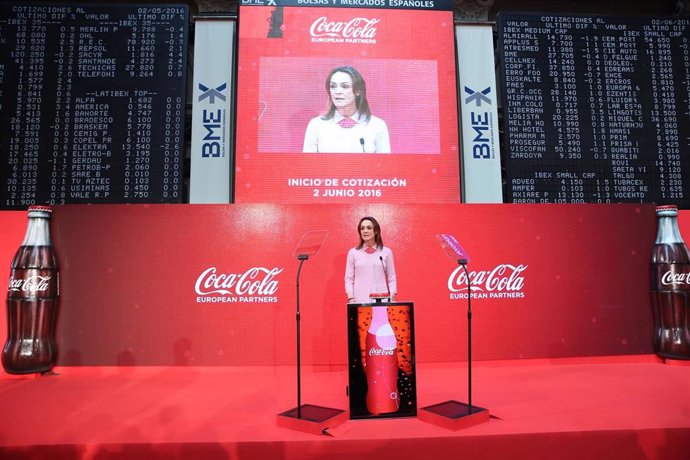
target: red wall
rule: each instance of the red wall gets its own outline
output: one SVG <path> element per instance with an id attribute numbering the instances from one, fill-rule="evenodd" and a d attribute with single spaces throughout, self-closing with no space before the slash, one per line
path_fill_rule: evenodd
<path id="1" fill-rule="evenodd" d="M 681 210 L 678 217 L 681 234 L 684 236 L 685 243 L 690 243 L 690 210 Z"/>
<path id="2" fill-rule="evenodd" d="M 315 229 L 330 232 L 320 253 L 305 262 L 301 275 L 302 353 L 305 364 L 344 364 L 346 360 L 346 318 L 343 276 L 346 251 L 357 243 L 356 223 L 361 216 L 374 215 L 382 224 L 384 242 L 394 250 L 400 299 L 415 301 L 417 359 L 422 362 L 462 360 L 466 357 L 466 300 L 455 299 L 448 283 L 458 263 L 448 259 L 433 237 L 438 233 L 452 233 L 470 254 L 469 270 L 480 275 L 504 269 L 494 280 L 508 282 L 503 288 L 491 291 L 491 282 L 475 283 L 488 297 L 473 299 L 475 359 L 499 359 L 652 353 L 648 261 L 656 230 L 654 205 L 263 205 L 109 205 L 56 207 L 51 230 L 61 265 L 62 304 L 58 333 L 61 365 L 168 364 L 223 365 L 294 365 L 296 278 L 298 263 L 292 253 L 302 234 Z M 230 289 L 230 295 L 214 295 L 238 302 L 204 303 L 194 289 L 201 274 L 214 266 L 217 274 L 243 274 L 252 269 L 281 271 L 264 280 L 261 292 L 251 295 Z M 24 212 L 4 212 L 0 214 L 2 233 L 1 262 L 7 267 L 22 237 L 26 220 Z M 682 232 L 690 236 L 690 212 L 681 214 Z"/>

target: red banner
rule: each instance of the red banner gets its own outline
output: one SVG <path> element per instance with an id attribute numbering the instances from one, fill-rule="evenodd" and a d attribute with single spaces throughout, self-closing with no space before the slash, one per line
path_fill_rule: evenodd
<path id="1" fill-rule="evenodd" d="M 467 282 L 456 261 L 449 259 L 434 237 L 439 233 L 454 235 L 470 256 L 470 280 L 473 287 L 474 351 L 476 360 L 651 353 L 652 318 L 649 297 L 649 256 L 656 232 L 654 205 L 256 205 L 138 205 L 64 206 L 55 208 L 51 229 L 61 268 L 61 307 L 58 327 L 59 365 L 104 365 L 127 364 L 154 365 L 294 365 L 297 260 L 292 253 L 304 233 L 315 230 L 329 231 L 322 249 L 304 263 L 300 278 L 303 358 L 306 364 L 345 364 L 347 357 L 347 326 L 344 275 L 347 251 L 358 243 L 357 221 L 369 214 L 380 220 L 384 244 L 393 250 L 398 280 L 398 300 L 414 301 L 418 361 L 427 362 L 466 359 Z M 0 213 L 3 225 L 3 257 L 6 272 L 26 225 L 25 213 Z M 688 212 L 681 213 L 687 240 Z"/>

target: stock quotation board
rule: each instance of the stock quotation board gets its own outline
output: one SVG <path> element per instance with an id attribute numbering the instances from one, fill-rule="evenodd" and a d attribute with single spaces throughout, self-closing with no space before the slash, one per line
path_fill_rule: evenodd
<path id="1" fill-rule="evenodd" d="M 690 20 L 686 18 L 610 17 L 509 13 L 500 13 L 498 23 L 504 119 L 503 140 L 505 200 L 514 203 L 642 203 L 676 204 L 682 208 L 690 208 Z"/>
<path id="2" fill-rule="evenodd" d="M 3 2 L 0 8 L 0 40 L 2 47 L 0 66 L 0 209 L 23 209 L 32 204 L 107 203 L 164 203 L 181 201 L 183 190 L 184 127 L 188 21 L 188 5 L 165 5 L 50 4 L 27 2 Z"/>

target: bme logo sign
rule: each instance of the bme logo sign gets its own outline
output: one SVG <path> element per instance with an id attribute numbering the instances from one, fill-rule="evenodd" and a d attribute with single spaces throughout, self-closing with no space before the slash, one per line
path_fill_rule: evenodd
<path id="1" fill-rule="evenodd" d="M 482 111 L 481 108 L 483 103 L 491 107 L 491 100 L 488 96 L 492 89 L 488 87 L 481 91 L 476 91 L 466 86 L 464 87 L 465 92 L 470 95 L 465 100 L 465 104 L 470 105 L 473 101 L 477 109 L 470 109 L 470 120 L 472 128 L 476 135 L 472 141 L 472 156 L 476 159 L 487 159 L 491 158 L 491 138 L 486 134 L 490 134 L 491 122 L 491 112 L 487 109 Z"/>
<path id="2" fill-rule="evenodd" d="M 209 157 L 218 157 L 225 156 L 223 139 L 225 131 L 226 119 L 226 110 L 225 105 L 226 97 L 223 93 L 227 88 L 227 83 L 223 83 L 215 88 L 208 87 L 200 82 L 197 88 L 202 92 L 198 98 L 198 102 L 208 104 L 209 108 L 204 108 L 201 112 L 201 121 L 205 134 L 202 139 L 201 148 L 201 156 L 206 158 Z M 221 107 L 213 107 L 218 103 Z"/>

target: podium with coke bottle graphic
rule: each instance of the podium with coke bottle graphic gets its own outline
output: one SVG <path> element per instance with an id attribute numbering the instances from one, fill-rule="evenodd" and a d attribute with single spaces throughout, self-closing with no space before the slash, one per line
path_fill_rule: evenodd
<path id="1" fill-rule="evenodd" d="M 350 419 L 417 416 L 414 322 L 414 306 L 412 302 L 383 302 L 389 295 L 382 296 L 372 295 L 376 300 L 372 303 L 348 305 L 348 384 Z"/>

